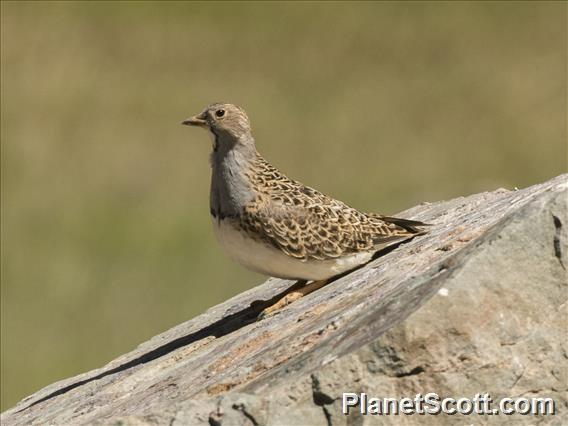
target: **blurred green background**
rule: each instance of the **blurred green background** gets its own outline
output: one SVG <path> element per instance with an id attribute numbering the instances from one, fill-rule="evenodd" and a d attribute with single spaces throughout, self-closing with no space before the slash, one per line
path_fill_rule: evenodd
<path id="1" fill-rule="evenodd" d="M 214 101 L 225 100 L 244 106 L 251 115 L 259 150 L 285 173 L 364 210 L 393 214 L 422 201 L 434 201 L 499 188 L 525 187 L 566 171 L 566 60 L 566 2 L 478 3 L 293 3 L 1 2 L 1 136 L 2 148 L 1 381 L 2 411 L 44 385 L 100 366 L 152 336 L 264 280 L 228 260 L 217 247 L 209 224 L 208 202 L 210 141 L 205 132 L 180 126 L 180 121 Z"/>

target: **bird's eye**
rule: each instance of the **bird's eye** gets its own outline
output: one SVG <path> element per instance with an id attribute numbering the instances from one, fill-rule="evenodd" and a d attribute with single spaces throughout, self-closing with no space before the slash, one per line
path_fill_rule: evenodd
<path id="1" fill-rule="evenodd" d="M 218 118 L 219 116 L 219 118 L 224 116 L 225 114 L 225 110 L 221 109 L 220 109 L 215 112 L 215 114 Z"/>

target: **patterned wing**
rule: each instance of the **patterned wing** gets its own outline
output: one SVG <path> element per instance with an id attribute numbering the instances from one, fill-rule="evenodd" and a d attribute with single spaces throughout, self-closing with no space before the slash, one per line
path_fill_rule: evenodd
<path id="1" fill-rule="evenodd" d="M 411 237 L 414 233 L 393 223 L 387 222 L 377 217 L 364 214 L 322 194 L 310 194 L 309 201 L 288 191 L 285 195 L 278 196 L 259 196 L 245 207 L 242 219 L 244 227 L 253 234 L 260 236 L 267 242 L 291 256 L 303 260 L 313 259 L 318 260 L 332 259 L 353 253 L 373 250 L 386 243 Z M 324 196 L 325 200 L 316 200 L 320 196 Z"/>
<path id="2" fill-rule="evenodd" d="M 303 260 L 313 259 L 322 260 L 335 258 L 352 253 L 375 250 L 384 247 L 386 243 L 407 238 L 422 231 L 415 227 L 423 225 L 419 222 L 362 213 L 343 203 L 287 177 L 267 162 L 259 155 L 254 170 L 250 170 L 248 177 L 260 194 L 245 207 L 242 219 L 244 227 L 267 242 L 291 256 Z"/>

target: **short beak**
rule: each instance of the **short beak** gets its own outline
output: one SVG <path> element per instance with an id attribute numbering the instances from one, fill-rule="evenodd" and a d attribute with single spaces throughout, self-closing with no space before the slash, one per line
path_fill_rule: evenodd
<path id="1" fill-rule="evenodd" d="M 181 124 L 185 125 L 194 126 L 206 126 L 207 122 L 203 113 L 200 114 L 192 117 L 191 117 L 181 122 Z"/>

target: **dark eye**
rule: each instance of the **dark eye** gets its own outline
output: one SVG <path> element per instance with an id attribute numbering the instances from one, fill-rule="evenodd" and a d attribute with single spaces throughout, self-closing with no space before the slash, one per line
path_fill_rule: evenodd
<path id="1" fill-rule="evenodd" d="M 215 114 L 218 118 L 219 116 L 219 118 L 224 116 L 225 114 L 225 110 L 221 109 L 220 109 L 215 112 Z"/>

